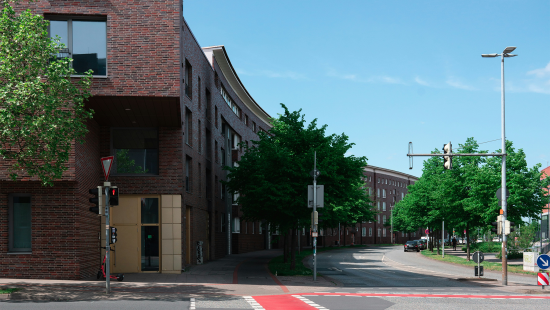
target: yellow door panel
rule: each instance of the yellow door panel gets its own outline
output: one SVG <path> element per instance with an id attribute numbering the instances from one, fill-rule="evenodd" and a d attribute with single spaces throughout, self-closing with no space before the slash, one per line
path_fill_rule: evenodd
<path id="1" fill-rule="evenodd" d="M 139 272 L 138 241 L 138 226 L 117 226 L 117 243 L 110 247 L 116 251 L 111 253 L 111 267 L 114 273 L 134 273 Z"/>
<path id="2" fill-rule="evenodd" d="M 119 205 L 114 207 L 110 208 L 111 213 L 111 217 L 110 221 L 113 226 L 124 224 L 128 224 L 137 225 L 139 220 L 138 207 L 140 203 L 140 197 L 127 197 L 121 196 L 119 199 Z"/>

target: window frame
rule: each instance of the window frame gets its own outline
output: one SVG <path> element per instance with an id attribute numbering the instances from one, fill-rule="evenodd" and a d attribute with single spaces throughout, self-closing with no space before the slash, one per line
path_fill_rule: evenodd
<path id="1" fill-rule="evenodd" d="M 13 193 L 8 195 L 8 250 L 7 254 L 32 254 L 32 195 L 29 193 Z M 31 213 L 30 225 L 31 235 L 31 248 L 13 248 L 13 239 L 14 235 L 13 231 L 14 227 L 13 218 L 14 212 L 13 197 L 31 197 L 30 203 Z"/>
<path id="2" fill-rule="evenodd" d="M 159 127 L 110 127 L 110 150 L 111 154 L 114 154 L 113 166 L 111 170 L 111 176 L 145 176 L 149 177 L 154 176 L 160 176 L 161 173 L 160 168 L 160 138 L 159 140 L 160 132 Z M 116 166 L 116 156 L 114 147 L 113 142 L 114 142 L 113 135 L 113 130 L 121 130 L 119 129 L 126 130 L 138 130 L 136 129 L 156 130 L 157 134 L 157 151 L 158 149 L 157 156 L 158 174 L 147 173 L 139 174 L 117 173 L 115 168 Z"/>
<path id="3" fill-rule="evenodd" d="M 73 20 L 82 21 L 105 21 L 105 32 L 106 46 L 105 53 L 106 51 L 105 66 L 105 75 L 98 75 L 92 74 L 92 78 L 109 78 L 108 62 L 109 56 L 109 52 L 108 45 L 109 47 L 108 32 L 108 16 L 106 15 L 92 16 L 88 15 L 79 16 L 81 15 L 64 15 L 44 14 L 44 19 L 48 21 L 67 21 L 68 35 L 66 48 L 67 48 L 71 57 L 66 57 L 72 59 L 73 51 L 73 26 L 72 24 Z M 86 75 L 75 74 L 69 77 L 85 77 Z M 48 23 L 47 31 L 50 38 L 51 38 L 50 31 L 50 23 Z M 71 65 L 72 68 L 72 62 Z"/>

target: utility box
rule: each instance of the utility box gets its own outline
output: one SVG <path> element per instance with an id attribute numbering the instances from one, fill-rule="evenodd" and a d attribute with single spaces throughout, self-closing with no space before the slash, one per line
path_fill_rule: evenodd
<path id="1" fill-rule="evenodd" d="M 527 271 L 538 272 L 539 268 L 537 264 L 538 254 L 534 252 L 523 252 L 523 270 Z"/>

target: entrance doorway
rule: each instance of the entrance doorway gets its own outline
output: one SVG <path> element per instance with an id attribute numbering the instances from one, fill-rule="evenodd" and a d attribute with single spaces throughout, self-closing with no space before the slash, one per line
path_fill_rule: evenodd
<path id="1" fill-rule="evenodd" d="M 111 226 L 117 227 L 118 241 L 111 247 L 115 250 L 111 255 L 111 269 L 113 273 L 154 272 L 160 272 L 160 241 L 161 239 L 159 226 L 160 210 L 160 196 L 141 196 L 127 197 L 121 196 L 119 199 L 119 205 L 111 208 Z"/>

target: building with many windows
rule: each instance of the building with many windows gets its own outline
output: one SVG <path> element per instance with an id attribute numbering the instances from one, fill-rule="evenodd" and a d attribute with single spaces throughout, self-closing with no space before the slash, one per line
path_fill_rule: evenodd
<path id="1" fill-rule="evenodd" d="M 0 161 L 0 274 L 5 277 L 35 278 L 80 279 L 96 275 L 102 259 L 105 234 L 104 218 L 89 211 L 89 190 L 104 182 L 99 158 L 114 155 L 114 162 L 109 181 L 119 188 L 120 204 L 111 209 L 111 226 L 118 228 L 118 242 L 112 246 L 116 251 L 111 254 L 111 271 L 115 273 L 148 272 L 179 273 L 185 265 L 202 263 L 233 253 L 263 249 L 268 246 L 265 228 L 259 223 L 241 223 L 233 196 L 228 194 L 220 181 L 227 177 L 222 167 L 234 165 L 244 152 L 239 143 L 256 139 L 258 130 L 270 130 L 269 116 L 254 100 L 239 79 L 223 46 L 201 48 L 183 17 L 181 0 L 120 1 L 61 1 L 39 0 L 31 3 L 21 0 L 18 11 L 28 8 L 50 21 L 49 35 L 60 37 L 66 48 L 59 51 L 59 57 L 71 57 L 77 74 L 71 79 L 78 80 L 81 73 L 93 69 L 92 96 L 85 105 L 96 112 L 86 125 L 88 130 L 84 144 L 76 143 L 68 163 L 68 169 L 53 187 L 42 187 L 37 179 L 26 176 L 15 183 L 9 179 L 7 169 L 10 163 Z"/>

